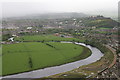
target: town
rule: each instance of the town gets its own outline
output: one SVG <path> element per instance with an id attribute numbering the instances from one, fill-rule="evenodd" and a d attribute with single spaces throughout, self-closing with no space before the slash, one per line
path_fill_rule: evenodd
<path id="1" fill-rule="evenodd" d="M 107 17 L 105 17 L 101 15 L 96 15 L 98 16 L 87 16 L 78 18 L 78 15 L 77 17 L 63 18 L 54 18 L 44 19 L 34 18 L 26 19 L 22 18 L 18 19 L 16 18 L 10 19 L 12 18 L 4 19 L 3 18 L 2 25 L 2 39 L 1 44 L 9 44 L 20 43 L 20 41 L 14 40 L 14 38 L 23 36 L 28 35 L 50 35 L 67 38 L 74 38 L 72 37 L 79 39 L 85 39 L 87 44 L 94 44 L 99 47 L 99 44 L 101 44 L 109 46 L 113 49 L 112 50 L 115 54 L 113 65 L 108 68 L 104 68 L 106 69 L 101 68 L 101 71 L 96 75 L 90 74 L 94 76 L 90 76 L 90 75 L 87 77 L 100 78 L 104 78 L 110 78 L 110 80 L 111 80 L 114 78 L 119 80 L 120 78 L 119 71 L 120 73 L 120 49 L 119 42 L 120 34 L 118 25 L 120 24 L 119 22 Z M 87 65 L 86 70 L 93 70 L 88 66 Z"/>

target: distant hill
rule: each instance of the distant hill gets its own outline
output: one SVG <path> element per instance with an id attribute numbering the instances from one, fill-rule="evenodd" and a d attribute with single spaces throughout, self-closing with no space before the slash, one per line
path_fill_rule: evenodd
<path id="1" fill-rule="evenodd" d="M 113 19 L 98 15 L 99 16 L 91 16 L 81 13 L 51 13 L 49 14 L 43 14 L 31 15 L 30 17 L 30 15 L 23 17 L 15 18 L 3 19 L 2 24 L 2 25 L 4 28 L 8 28 L 12 27 L 13 28 L 18 27 L 20 28 L 25 27 L 29 27 L 29 26 L 33 27 L 37 27 L 41 28 L 46 26 L 53 27 L 58 27 L 60 26 L 65 28 L 65 27 L 69 28 L 80 27 L 103 27 L 110 28 L 117 27 L 119 23 L 117 21 L 113 20 Z"/>
<path id="2" fill-rule="evenodd" d="M 49 13 L 41 14 L 37 14 L 29 15 L 21 17 L 14 17 L 8 19 L 55 19 L 68 18 L 79 18 L 88 17 L 88 15 L 83 13 L 78 13 L 73 12 L 69 13 Z"/>
<path id="3" fill-rule="evenodd" d="M 44 18 L 51 19 L 64 18 L 80 18 L 89 16 L 83 13 L 51 13 L 49 14 L 45 14 L 34 16 L 34 18 Z"/>
<path id="4" fill-rule="evenodd" d="M 91 27 L 95 26 L 96 27 L 102 27 L 111 28 L 119 26 L 117 25 L 120 24 L 119 22 L 118 24 L 118 22 L 110 18 L 107 18 L 102 16 L 98 16 L 96 17 L 89 17 L 83 18 L 83 22 L 85 25 L 86 26 Z"/>

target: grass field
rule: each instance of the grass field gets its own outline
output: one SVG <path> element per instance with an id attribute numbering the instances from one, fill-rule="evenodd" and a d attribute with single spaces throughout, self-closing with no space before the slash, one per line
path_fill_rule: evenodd
<path id="1" fill-rule="evenodd" d="M 36 35 L 30 36 L 32 35 L 28 36 L 30 35 L 26 36 L 23 36 L 17 37 L 16 36 L 15 41 L 53 41 L 51 40 L 56 41 L 75 41 L 84 42 L 84 39 L 80 39 L 72 38 L 68 38 L 60 37 L 52 35 Z"/>
<path id="2" fill-rule="evenodd" d="M 99 28 L 97 29 L 110 29 L 112 28 L 103 27 L 101 27 Z"/>
<path id="3" fill-rule="evenodd" d="M 91 55 L 91 51 L 89 49 L 82 46 L 76 45 L 71 43 L 67 43 L 51 42 L 43 42 L 45 43 L 37 42 L 22 42 L 24 43 L 10 44 L 4 44 L 2 48 L 3 53 L 2 51 L 3 72 L 2 75 L 5 75 L 18 73 L 22 72 L 29 71 L 42 68 L 58 65 L 64 64 L 70 62 L 78 60 L 83 59 Z M 34 40 L 40 39 L 43 40 L 44 38 L 43 39 L 39 38 L 39 39 L 36 37 L 36 39 L 32 37 L 28 36 L 29 37 L 24 37 L 24 40 Z M 47 39 L 47 36 L 43 36 L 46 37 Z M 53 38 L 57 39 L 56 37 Z M 53 39 L 52 37 L 51 39 Z"/>

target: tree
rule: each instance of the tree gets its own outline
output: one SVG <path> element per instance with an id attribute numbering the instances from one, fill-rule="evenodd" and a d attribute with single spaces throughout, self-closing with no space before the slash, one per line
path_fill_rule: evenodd
<path id="1" fill-rule="evenodd" d="M 6 41 L 11 37 L 13 36 L 10 34 L 4 34 L 6 35 L 2 35 L 2 40 L 4 41 Z"/>
<path id="2" fill-rule="evenodd" d="M 29 57 L 29 61 L 28 64 L 29 62 L 29 67 L 32 68 L 33 68 L 33 63 L 31 57 Z"/>

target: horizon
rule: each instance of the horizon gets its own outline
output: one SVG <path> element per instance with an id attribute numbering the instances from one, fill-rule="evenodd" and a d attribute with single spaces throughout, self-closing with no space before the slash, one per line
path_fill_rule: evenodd
<path id="1" fill-rule="evenodd" d="M 2 10 L 1 8 L 2 13 L 1 14 L 3 18 L 15 17 L 19 17 L 29 15 L 41 14 L 52 13 L 70 13 L 68 12 L 82 13 L 92 15 L 102 15 L 106 17 L 117 17 L 118 15 L 118 0 L 97 0 L 99 1 L 93 0 L 90 1 L 86 0 L 85 1 L 79 0 L 74 0 L 76 1 L 70 0 L 41 0 L 37 2 L 37 1 L 30 0 L 29 2 L 25 1 L 27 2 L 19 2 L 15 1 L 17 2 L 8 1 L 2 2 Z M 105 4 L 108 3 L 107 5 Z"/>

